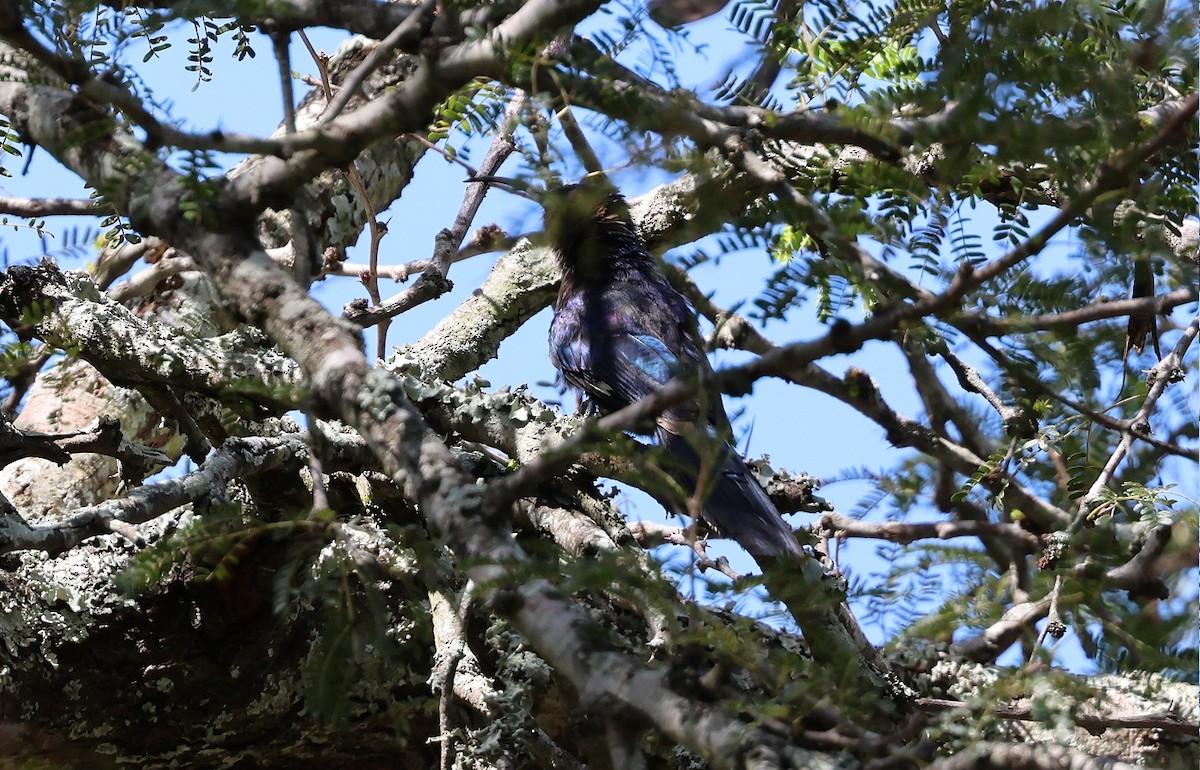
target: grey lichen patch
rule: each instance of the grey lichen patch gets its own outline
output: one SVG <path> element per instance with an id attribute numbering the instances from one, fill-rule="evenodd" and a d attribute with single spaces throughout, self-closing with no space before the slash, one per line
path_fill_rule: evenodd
<path id="1" fill-rule="evenodd" d="M 969 700 L 979 697 L 999 680 L 999 673 L 994 667 L 953 659 L 944 659 L 935 664 L 929 674 L 929 681 L 934 690 L 960 700 Z"/>
<path id="2" fill-rule="evenodd" d="M 101 623 L 117 613 L 133 607 L 134 603 L 114 590 L 113 577 L 124 568 L 133 552 L 127 541 L 113 535 L 95 539 L 56 558 L 48 559 L 43 553 L 19 553 L 20 567 L 12 572 L 0 572 L 0 638 L 3 642 L 0 660 L 12 674 L 36 672 L 46 665 L 58 667 L 60 653 L 65 647 L 85 641 Z M 139 529 L 148 540 L 157 539 L 168 524 L 164 519 L 140 525 Z"/>
<path id="3" fill-rule="evenodd" d="M 361 387 L 357 394 L 358 405 L 365 412 L 366 416 L 379 423 L 385 423 L 398 409 L 399 396 L 404 396 L 404 387 L 385 371 L 371 367 L 365 373 Z"/>
<path id="4" fill-rule="evenodd" d="M 1148 672 L 1131 672 L 1120 676 L 1110 675 L 1095 676 L 1091 681 L 1093 686 L 1112 697 L 1118 697 L 1130 704 L 1130 708 L 1145 714 L 1160 709 L 1165 701 L 1168 713 L 1184 721 L 1193 722 L 1200 720 L 1200 691 L 1196 687 L 1173 681 L 1159 674 Z"/>
<path id="5" fill-rule="evenodd" d="M 533 712 L 552 683 L 552 671 L 546 662 L 530 650 L 526 641 L 505 623 L 497 622 L 489 628 L 487 643 L 498 653 L 497 670 L 494 680 L 497 686 L 491 694 L 492 717 L 483 727 L 468 732 L 460 748 L 460 764 L 464 767 L 520 767 L 535 750 L 539 741 L 539 728 Z M 546 715 L 544 709 L 538 709 L 542 716 Z"/>
<path id="6" fill-rule="evenodd" d="M 1156 767 L 1193 768 L 1200 739 L 1148 728 L 1115 727 L 1106 730 L 1081 726 L 1080 720 L 1111 720 L 1116 724 L 1122 717 L 1154 715 L 1194 722 L 1200 714 L 1200 698 L 1194 685 L 1173 682 L 1157 674 L 1100 675 L 1084 679 L 1070 679 L 1061 672 L 1047 671 L 1030 678 L 1021 694 L 1013 700 L 1011 693 L 997 694 L 1001 672 L 994 667 L 944 657 L 930 669 L 928 678 L 931 694 L 963 701 L 979 712 L 982 718 L 964 721 L 947 711 L 942 727 L 951 738 L 943 748 L 947 752 L 980 740 L 993 740 L 1054 743 L 1101 756 L 1107 756 L 1137 764 L 1152 762 Z M 1032 720 L 1002 720 L 990 713 L 998 704 L 1029 711 Z"/>
<path id="7" fill-rule="evenodd" d="M 418 575 L 419 565 L 415 552 L 399 542 L 372 516 L 364 516 L 352 523 L 342 525 L 339 529 L 339 539 L 332 541 L 321 550 L 313 564 L 314 575 L 319 574 L 329 561 L 354 561 L 368 554 L 392 576 L 407 575 Z"/>
<path id="8" fill-rule="evenodd" d="M 498 447 L 515 460 L 522 463 L 530 461 L 547 446 L 560 442 L 577 430 L 581 423 L 580 418 L 563 416 L 532 395 L 526 386 L 504 387 L 492 393 L 485 392 L 483 383 L 476 381 L 457 387 L 424 374 L 418 362 L 404 354 L 398 354 L 387 364 L 399 378 L 407 397 L 421 410 L 427 421 L 440 430 L 457 432 L 465 437 Z"/>
<path id="9" fill-rule="evenodd" d="M 302 688 L 300 679 L 296 672 L 289 672 L 279 674 L 267 674 L 263 680 L 261 693 L 245 708 L 246 714 L 256 717 L 269 716 L 286 713 L 295 708 L 295 704 L 302 699 Z M 237 721 L 231 718 L 230 723 Z"/>
<path id="10" fill-rule="evenodd" d="M 1150 763 L 1161 768 L 1194 768 L 1200 743 L 1195 736 L 1181 736 L 1152 729 L 1136 729 L 1090 730 L 1076 724 L 1079 717 L 1113 717 L 1159 713 L 1164 702 L 1171 703 L 1171 715 L 1192 721 L 1196 719 L 1196 689 L 1194 685 L 1171 682 L 1155 673 L 1125 676 L 1101 675 L 1067 688 L 1062 687 L 1061 682 L 1041 677 L 1033 683 L 1023 703 L 1031 708 L 1037 721 L 1025 723 L 1002 723 L 997 730 L 1003 739 L 1059 743 L 1087 753 L 1111 757 L 1139 765 Z M 1083 693 L 1089 689 L 1093 692 L 1090 698 Z"/>
<path id="11" fill-rule="evenodd" d="M 87 638 L 98 616 L 112 613 L 121 603 L 112 593 L 111 587 L 103 584 L 102 575 L 111 575 L 123 560 L 115 553 L 111 541 L 108 545 L 80 549 L 57 561 L 45 561 L 42 555 L 21 555 L 22 568 L 16 572 L 0 575 L 0 635 L 5 646 L 1 656 L 11 671 L 29 673 L 48 665 L 55 669 L 59 664 L 59 652 L 64 645 L 81 642 Z"/>
<path id="12" fill-rule="evenodd" d="M 343 183 L 334 186 L 334 190 L 328 199 L 329 203 L 330 215 L 326 222 L 326 240 L 332 244 L 344 244 L 353 243 L 361 232 L 365 219 L 363 208 L 354 197 L 347 184 Z"/>
<path id="13" fill-rule="evenodd" d="M 64 296 L 94 302 L 105 302 L 106 300 L 90 276 L 84 271 L 71 270 L 62 272 L 63 286 L 66 292 Z"/>
<path id="14" fill-rule="evenodd" d="M 485 496 L 483 487 L 479 484 L 465 484 L 459 483 L 460 477 L 457 467 L 446 466 L 439 464 L 428 463 L 422 464 L 422 470 L 430 474 L 437 474 L 441 479 L 440 489 L 444 503 L 448 510 L 455 511 L 465 515 L 485 513 L 490 513 L 483 504 Z"/>

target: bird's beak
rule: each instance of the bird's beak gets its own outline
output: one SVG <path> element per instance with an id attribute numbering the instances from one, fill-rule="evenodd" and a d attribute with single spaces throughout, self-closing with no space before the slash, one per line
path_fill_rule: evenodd
<path id="1" fill-rule="evenodd" d="M 540 203 L 542 196 L 538 194 L 545 192 L 531 187 L 527 181 L 508 177 L 489 175 L 474 175 L 464 180 L 469 183 L 481 183 L 491 185 L 510 193 Z"/>

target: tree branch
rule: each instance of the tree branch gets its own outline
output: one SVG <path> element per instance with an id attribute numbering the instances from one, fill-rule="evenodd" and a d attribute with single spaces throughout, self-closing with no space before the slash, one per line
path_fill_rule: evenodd
<path id="1" fill-rule="evenodd" d="M 290 409 L 300 402 L 305 388 L 293 363 L 244 331 L 201 340 L 183 335 L 168 327 L 134 316 L 127 308 L 100 294 L 88 278 L 78 273 L 63 273 L 49 263 L 37 267 L 15 266 L 0 274 L 0 318 L 13 328 L 34 335 L 62 349 L 75 351 L 114 382 L 130 385 L 167 385 L 219 398 L 234 395 L 256 402 Z"/>
<path id="2" fill-rule="evenodd" d="M 1067 312 L 1028 317 L 991 318 L 978 311 L 963 312 L 962 318 L 954 321 L 956 326 L 963 329 L 970 328 L 979 333 L 988 336 L 996 336 L 1040 330 L 1059 329 L 1074 329 L 1095 321 L 1144 314 L 1164 315 L 1172 309 L 1196 301 L 1198 293 L 1195 287 L 1177 289 L 1168 293 L 1150 297 L 1100 302 Z"/>
<path id="3" fill-rule="evenodd" d="M 856 520 L 837 513 L 827 513 L 822 515 L 811 528 L 823 537 L 835 537 L 839 538 L 858 537 L 880 539 L 903 544 L 907 544 L 923 539 L 949 539 L 961 537 L 999 538 L 1027 553 L 1036 553 L 1042 546 L 1037 537 L 1015 524 L 997 523 L 982 521 L 955 521 L 912 523 L 897 522 L 875 523 Z"/>
<path id="4" fill-rule="evenodd" d="M 140 546 L 144 544 L 132 526 L 149 521 L 185 504 L 208 498 L 215 489 L 223 489 L 231 479 L 280 467 L 306 452 L 303 441 L 298 438 L 271 439 L 241 438 L 231 439 L 196 471 L 184 477 L 142 486 L 129 493 L 126 497 L 109 500 L 76 511 L 62 520 L 50 524 L 30 526 L 22 520 L 0 520 L 0 554 L 23 550 L 38 550 L 56 554 L 71 549 L 90 537 L 118 532 Z"/>
<path id="5" fill-rule="evenodd" d="M 379 324 L 429 300 L 435 299 L 450 290 L 452 285 L 446 278 L 450 264 L 454 261 L 483 200 L 487 190 L 487 183 L 473 182 L 468 184 L 463 202 L 451 228 L 442 230 L 435 239 L 434 253 L 420 279 L 412 286 L 388 300 L 380 302 L 374 307 L 360 307 L 352 301 L 344 310 L 345 317 L 363 327 Z M 506 110 L 501 124 L 476 175 L 488 176 L 495 174 L 515 149 L 513 134 L 517 124 L 517 118 L 529 99 L 523 92 L 514 94 Z"/>
<path id="6" fill-rule="evenodd" d="M 28 218 L 35 218 L 51 216 L 71 216 L 94 215 L 99 211 L 97 199 L 39 198 L 19 198 L 5 197 L 0 199 L 0 214 L 8 214 Z"/>

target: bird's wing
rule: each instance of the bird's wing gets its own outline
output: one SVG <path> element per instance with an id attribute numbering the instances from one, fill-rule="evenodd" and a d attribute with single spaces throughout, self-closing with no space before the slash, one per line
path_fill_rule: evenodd
<path id="1" fill-rule="evenodd" d="M 574 334 L 567 336 L 559 335 L 557 325 L 552 330 L 550 354 L 553 365 L 560 371 L 567 384 L 583 392 L 586 396 L 605 408 L 620 408 L 621 405 L 613 389 L 606 383 L 597 377 L 593 364 L 593 351 L 589 340 L 576 330 Z"/>
<path id="2" fill-rule="evenodd" d="M 679 361 L 661 340 L 651 335 L 623 333 L 614 336 L 609 347 L 611 354 L 606 361 L 600 362 L 599 375 L 608 383 L 628 402 L 632 403 L 652 393 L 669 381 L 678 373 Z"/>
<path id="3" fill-rule="evenodd" d="M 651 335 L 621 332 L 599 339 L 577 336 L 560 341 L 551 351 L 556 367 L 560 369 L 568 383 L 581 389 L 607 410 L 619 409 L 654 392 L 679 372 L 680 362 L 662 341 Z"/>

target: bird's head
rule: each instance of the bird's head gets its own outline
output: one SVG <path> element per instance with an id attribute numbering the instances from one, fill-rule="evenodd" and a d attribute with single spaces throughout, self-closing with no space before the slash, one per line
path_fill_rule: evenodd
<path id="1" fill-rule="evenodd" d="M 614 258 L 633 256 L 639 258 L 646 252 L 634 228 L 626 201 L 606 177 L 589 175 L 576 183 L 537 189 L 516 180 L 500 177 L 475 177 L 470 181 L 486 181 L 535 201 L 543 207 L 546 236 L 565 274 L 590 275 L 605 272 Z"/>
<path id="2" fill-rule="evenodd" d="M 628 207 L 622 195 L 605 179 L 586 179 L 578 183 L 565 185 L 548 190 L 541 202 L 544 210 L 545 231 L 550 244 L 564 255 L 569 254 L 576 243 L 593 239 L 605 240 L 612 232 L 624 229 L 632 232 L 633 228 Z"/>

